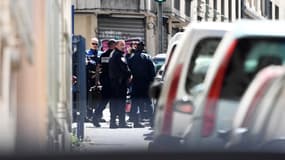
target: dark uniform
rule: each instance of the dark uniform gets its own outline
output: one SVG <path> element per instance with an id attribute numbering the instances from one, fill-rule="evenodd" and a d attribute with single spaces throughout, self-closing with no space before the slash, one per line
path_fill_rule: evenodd
<path id="1" fill-rule="evenodd" d="M 117 128 L 116 123 L 115 125 L 116 115 L 120 116 L 119 117 L 119 127 L 122 128 L 127 128 L 125 120 L 125 114 L 126 96 L 127 92 L 128 80 L 131 76 L 131 73 L 127 65 L 126 58 L 122 55 L 125 53 L 117 49 L 116 48 L 109 62 L 109 72 L 112 94 L 111 92 L 110 111 L 111 113 L 110 128 Z"/>
<path id="2" fill-rule="evenodd" d="M 150 56 L 144 53 L 142 53 L 142 49 L 138 49 L 133 56 L 128 59 L 128 64 L 130 69 L 133 76 L 132 83 L 132 102 L 131 113 L 131 117 L 134 123 L 134 127 L 140 127 L 139 120 L 139 113 L 142 114 L 146 109 L 148 118 L 152 119 L 153 110 L 153 106 L 150 98 L 148 95 L 149 86 L 154 79 L 155 75 L 155 67 L 153 62 Z M 141 45 L 143 44 L 138 44 Z"/>
<path id="3" fill-rule="evenodd" d="M 111 49 L 108 49 L 107 51 L 103 53 L 100 57 L 99 63 L 100 63 L 101 70 L 100 77 L 100 83 L 102 86 L 101 94 L 101 98 L 97 109 L 95 111 L 95 117 L 96 117 L 98 121 L 103 117 L 103 111 L 105 108 L 107 104 L 110 100 L 111 96 L 111 85 L 109 75 L 109 66 L 110 54 L 115 50 Z"/>
<path id="4" fill-rule="evenodd" d="M 90 88 L 96 85 L 96 79 L 92 78 L 96 73 L 96 68 L 99 62 L 98 53 L 98 51 L 93 49 L 89 49 L 86 53 L 86 60 L 87 62 L 86 67 L 86 71 L 87 79 L 86 77 L 87 83 L 87 106 L 88 104 L 87 111 L 87 117 L 89 122 L 92 119 L 93 115 L 93 109 L 96 108 L 96 100 L 93 93 L 90 90 Z"/>

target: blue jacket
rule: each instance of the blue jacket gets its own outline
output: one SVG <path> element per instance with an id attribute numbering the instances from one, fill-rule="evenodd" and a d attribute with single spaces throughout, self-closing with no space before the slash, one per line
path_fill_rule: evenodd
<path id="1" fill-rule="evenodd" d="M 155 66 L 153 61 L 150 56 L 146 54 L 139 51 L 138 51 L 128 59 L 128 64 L 130 69 L 133 76 L 133 85 L 141 85 L 146 87 L 149 86 L 154 79 L 155 75 Z"/>

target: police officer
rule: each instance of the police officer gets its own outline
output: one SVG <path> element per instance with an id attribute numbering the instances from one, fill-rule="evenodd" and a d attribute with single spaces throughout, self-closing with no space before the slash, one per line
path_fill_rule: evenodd
<path id="1" fill-rule="evenodd" d="M 95 118 L 93 118 L 93 122 L 95 126 L 100 126 L 99 123 L 100 122 L 107 122 L 102 118 L 103 116 L 103 111 L 110 100 L 111 96 L 111 87 L 109 75 L 109 62 L 111 55 L 112 52 L 114 52 L 115 46 L 115 40 L 112 39 L 108 41 L 108 50 L 101 55 L 100 58 L 99 64 L 100 66 L 100 84 L 102 85 L 101 96 L 100 103 L 99 101 L 98 107 L 95 111 Z"/>
<path id="2" fill-rule="evenodd" d="M 110 109 L 111 113 L 110 128 L 131 128 L 126 124 L 125 117 L 125 109 L 126 101 L 127 87 L 131 80 L 131 73 L 129 69 L 127 64 L 126 59 L 124 56 L 125 42 L 124 40 L 118 40 L 116 43 L 115 50 L 109 62 L 109 73 L 112 93 L 111 94 Z M 119 117 L 119 126 L 116 125 L 116 118 L 117 114 Z"/>
<path id="3" fill-rule="evenodd" d="M 85 57 L 86 63 L 87 87 L 87 105 L 88 103 L 87 112 L 87 121 L 91 121 L 93 116 L 93 108 L 97 107 L 96 106 L 95 100 L 90 90 L 91 88 L 92 87 L 96 85 L 96 69 L 99 62 L 98 53 L 98 39 L 95 37 L 91 39 L 90 48 L 90 49 L 86 51 L 86 55 Z"/>
<path id="4" fill-rule="evenodd" d="M 132 120 L 133 118 L 134 126 L 135 128 L 139 128 L 143 127 L 139 122 L 139 113 L 142 114 L 146 108 L 149 117 L 152 121 L 153 113 L 153 108 L 151 100 L 149 96 L 148 95 L 148 90 L 150 85 L 154 79 L 155 75 L 155 66 L 150 56 L 144 53 L 144 44 L 143 42 L 139 42 L 137 49 L 132 57 L 128 60 L 128 64 L 130 69 L 133 76 L 132 83 L 132 99 L 131 116 Z"/>

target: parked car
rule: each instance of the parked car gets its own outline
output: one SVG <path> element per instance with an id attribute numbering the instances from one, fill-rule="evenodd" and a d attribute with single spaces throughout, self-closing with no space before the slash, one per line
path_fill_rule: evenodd
<path id="1" fill-rule="evenodd" d="M 175 50 L 177 45 L 183 34 L 183 32 L 178 32 L 170 39 L 166 54 L 165 62 L 164 63 L 157 72 L 155 77 L 154 81 L 150 87 L 157 88 L 161 88 L 163 84 L 165 73 L 167 69 L 172 56 Z M 153 101 L 155 110 L 154 110 L 156 113 L 157 103 L 159 97 L 156 92 L 152 96 Z M 154 90 L 156 90 L 155 88 Z"/>
<path id="2" fill-rule="evenodd" d="M 214 151 L 223 149 L 225 142 L 218 137 L 218 130 L 229 130 L 231 127 L 233 118 L 239 105 L 240 100 L 255 75 L 263 68 L 269 65 L 280 65 L 284 63 L 285 57 L 285 34 L 284 30 L 285 22 L 260 21 L 240 21 L 235 23 L 233 29 L 226 34 L 214 55 L 207 74 L 205 79 L 204 86 L 199 97 L 195 101 L 194 107 L 195 111 L 191 123 L 187 122 L 189 129 L 185 135 L 184 142 L 188 149 L 193 150 L 209 150 Z M 186 90 L 189 90 L 190 88 L 186 86 Z"/>
<path id="3" fill-rule="evenodd" d="M 163 149 L 161 150 L 177 148 L 187 128 L 187 124 L 191 122 L 193 112 L 194 108 L 189 104 L 189 100 L 193 95 L 185 89 L 189 78 L 191 78 L 187 76 L 191 73 L 197 73 L 197 76 L 193 79 L 197 85 L 203 83 L 205 68 L 205 66 L 207 71 L 207 63 L 211 63 L 211 58 L 219 43 L 226 32 L 230 29 L 230 24 L 224 23 L 191 23 L 183 34 L 184 34 L 179 41 L 173 54 L 169 61 L 168 68 L 165 73 L 164 84 L 160 87 L 162 88 L 156 87 L 150 91 L 155 93 L 157 99 L 159 94 L 158 103 L 156 111 L 154 127 L 155 131 L 154 141 L 150 145 L 150 150 Z"/>
<path id="4" fill-rule="evenodd" d="M 237 112 L 233 121 L 232 129 L 227 131 L 219 131 L 220 137 L 224 139 L 227 143 L 225 148 L 234 151 L 259 151 L 264 150 L 281 151 L 285 152 L 285 130 L 284 126 L 282 122 L 285 122 L 284 116 L 281 114 L 285 113 L 285 107 L 280 107 L 285 105 L 284 95 L 285 91 L 284 85 L 285 71 L 285 67 L 277 66 L 269 66 L 259 72 L 246 91 L 241 100 Z M 279 147 L 273 149 L 274 145 L 278 145 Z M 282 143 L 283 147 L 279 146 Z M 275 112 L 278 111 L 279 113 Z"/>
<path id="5" fill-rule="evenodd" d="M 165 62 L 166 58 L 166 53 L 161 53 L 159 54 L 158 54 L 152 57 L 153 63 L 154 61 L 155 66 L 156 74 Z"/>
<path id="6" fill-rule="evenodd" d="M 157 73 L 155 79 L 156 82 L 153 83 L 156 83 L 157 81 L 163 83 L 164 75 L 166 74 L 164 74 L 168 67 L 168 65 L 170 61 L 174 51 L 175 51 L 177 45 L 183 34 L 183 32 L 179 32 L 177 33 L 170 39 L 169 44 L 167 48 L 166 56 L 164 64 L 161 66 L 159 70 L 157 70 Z"/>

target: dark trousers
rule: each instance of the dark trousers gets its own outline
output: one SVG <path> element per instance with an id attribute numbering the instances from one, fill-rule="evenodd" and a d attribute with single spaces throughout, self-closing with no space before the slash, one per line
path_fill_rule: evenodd
<path id="1" fill-rule="evenodd" d="M 140 117 L 146 117 L 152 119 L 153 115 L 153 106 L 150 98 L 146 97 L 141 97 L 135 98 L 137 97 L 132 97 L 132 104 L 131 111 L 130 115 L 136 125 L 140 121 Z"/>
<path id="2" fill-rule="evenodd" d="M 148 89 L 150 84 L 144 81 L 134 79 L 133 81 L 132 88 L 132 102 L 130 118 L 133 119 L 134 123 L 136 123 L 138 122 L 140 117 L 143 118 L 150 118 L 150 120 L 153 116 L 153 110 L 154 110 L 152 102 L 149 96 L 148 95 Z"/>
<path id="3" fill-rule="evenodd" d="M 122 124 L 122 126 L 126 124 L 125 119 L 125 104 L 126 104 L 125 100 L 119 99 L 111 99 L 110 103 L 110 107 L 111 117 L 110 124 L 112 125 L 116 123 L 116 118 L 118 114 L 119 119 L 119 123 L 120 127 Z"/>
<path id="4" fill-rule="evenodd" d="M 100 100 L 99 101 L 99 102 L 96 109 L 95 108 L 95 112 L 94 114 L 96 118 L 97 119 L 101 119 L 103 116 L 103 112 L 106 107 L 106 105 L 110 102 L 111 96 L 110 90 L 111 92 L 110 86 L 103 86 L 101 94 L 102 95 Z"/>
<path id="5" fill-rule="evenodd" d="M 110 108 L 111 116 L 110 125 L 116 124 L 115 123 L 117 114 L 119 117 L 119 125 L 124 125 L 126 124 L 125 119 L 125 113 L 126 99 L 127 89 L 127 85 L 123 85 L 119 83 L 115 80 L 112 82 L 111 80 L 111 93 Z"/>

